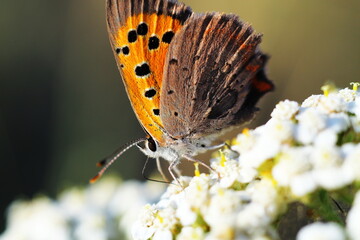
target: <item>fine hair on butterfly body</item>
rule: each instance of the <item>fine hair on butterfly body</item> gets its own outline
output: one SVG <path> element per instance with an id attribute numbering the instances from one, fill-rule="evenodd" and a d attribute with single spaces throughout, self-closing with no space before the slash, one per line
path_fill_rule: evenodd
<path id="1" fill-rule="evenodd" d="M 200 153 L 223 145 L 213 145 L 213 141 L 222 133 L 231 128 L 250 121 L 258 110 L 255 105 L 263 94 L 273 89 L 273 84 L 267 78 L 264 70 L 268 57 L 259 50 L 258 46 L 261 40 L 261 35 L 255 33 L 250 25 L 239 20 L 236 15 L 220 13 L 193 13 L 189 7 L 175 0 L 107 0 L 106 6 L 108 33 L 117 64 L 133 109 L 140 123 L 148 135 L 145 148 L 139 147 L 144 154 L 155 159 L 163 158 L 170 162 L 169 171 L 174 179 L 177 179 L 172 170 L 176 170 L 176 166 L 182 158 L 198 162 L 192 157 Z"/>

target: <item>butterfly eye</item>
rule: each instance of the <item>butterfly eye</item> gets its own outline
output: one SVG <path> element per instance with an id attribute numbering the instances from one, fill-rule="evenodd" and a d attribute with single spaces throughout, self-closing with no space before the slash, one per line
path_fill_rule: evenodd
<path id="1" fill-rule="evenodd" d="M 154 138 L 149 138 L 147 141 L 147 148 L 153 152 L 156 152 L 157 148 L 157 144 L 156 143 L 153 139 Z"/>

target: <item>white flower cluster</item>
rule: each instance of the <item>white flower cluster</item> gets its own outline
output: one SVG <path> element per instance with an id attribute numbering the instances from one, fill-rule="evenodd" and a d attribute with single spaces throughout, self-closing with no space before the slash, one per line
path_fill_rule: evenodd
<path id="1" fill-rule="evenodd" d="M 164 194 L 162 184 L 152 182 L 142 183 L 133 181 L 121 182 L 113 178 L 105 178 L 87 188 L 74 188 L 64 191 L 56 201 L 45 197 L 39 197 L 31 201 L 16 201 L 9 207 L 6 231 L 0 235 L 0 240 L 43 240 L 48 239 L 63 240 L 67 239 L 84 240 L 126 239 L 145 240 L 252 240 L 281 239 L 275 225 L 280 221 L 290 203 L 297 201 L 309 207 L 314 213 L 314 223 L 304 227 L 297 233 L 297 240 L 356 240 L 360 239 L 360 141 L 360 93 L 355 88 L 330 91 L 327 87 L 323 95 L 312 95 L 301 104 L 287 100 L 280 102 L 273 111 L 270 120 L 264 125 L 252 130 L 246 129 L 230 144 L 231 148 L 220 151 L 211 161 L 212 173 L 201 175 L 197 169 L 194 177 L 181 177 L 168 187 Z M 343 223 L 337 214 L 324 197 L 331 199 L 343 201 L 351 207 Z"/>
<path id="2" fill-rule="evenodd" d="M 121 183 L 118 179 L 110 177 L 106 177 L 95 184 L 91 185 L 86 189 L 74 188 L 64 191 L 56 201 L 44 196 L 38 197 L 31 201 L 26 201 L 20 200 L 13 202 L 8 210 L 7 224 L 6 231 L 0 235 L 0 240 L 47 240 L 51 239 L 56 240 L 97 240 L 120 239 L 131 239 L 131 225 L 136 219 L 142 206 L 159 198 L 160 194 L 163 193 L 163 185 L 150 182 L 146 184 L 134 181 L 129 181 Z"/>
<path id="3" fill-rule="evenodd" d="M 346 89 L 338 91 L 326 92 L 322 95 L 312 95 L 301 104 L 287 100 L 280 102 L 272 112 L 272 118 L 264 125 L 252 130 L 245 129 L 231 145 L 231 150 L 225 150 L 216 158 L 211 161 L 214 172 L 207 174 L 199 174 L 192 178 L 181 177 L 180 181 L 183 186 L 171 185 L 158 203 L 145 206 L 141 215 L 133 227 L 133 238 L 139 240 L 203 239 L 207 240 L 234 239 L 240 240 L 255 239 L 279 239 L 274 224 L 286 210 L 288 204 L 295 201 L 302 201 L 312 194 L 320 190 L 330 192 L 353 186 L 353 197 L 356 191 L 356 184 L 360 179 L 360 93 L 355 89 Z M 299 232 L 298 239 L 348 239 L 360 239 L 359 225 L 360 219 L 359 195 L 348 216 L 346 229 L 334 223 L 317 223 L 307 226 Z M 318 238 L 325 231 L 328 237 Z"/>

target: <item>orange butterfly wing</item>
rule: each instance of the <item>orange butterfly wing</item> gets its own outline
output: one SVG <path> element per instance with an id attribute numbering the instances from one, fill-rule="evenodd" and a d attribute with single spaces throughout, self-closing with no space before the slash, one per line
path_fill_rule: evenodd
<path id="1" fill-rule="evenodd" d="M 164 137 L 163 124 L 160 118 L 160 90 L 162 85 L 162 81 L 164 68 L 164 63 L 169 45 L 173 37 L 181 28 L 183 24 L 191 15 L 191 9 L 176 1 L 158 0 L 107 0 L 107 23 L 110 40 L 115 56 L 116 61 L 120 72 L 129 98 L 135 113 L 139 121 L 149 134 L 161 144 L 165 142 Z"/>

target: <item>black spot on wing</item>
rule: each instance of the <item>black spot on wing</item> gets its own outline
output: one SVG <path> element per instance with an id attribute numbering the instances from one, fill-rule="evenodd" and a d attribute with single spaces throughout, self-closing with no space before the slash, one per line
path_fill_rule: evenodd
<path id="1" fill-rule="evenodd" d="M 145 97 L 150 98 L 154 97 L 156 94 L 156 90 L 154 89 L 150 89 L 146 91 L 145 92 Z"/>
<path id="2" fill-rule="evenodd" d="M 140 23 L 137 28 L 137 34 L 140 35 L 145 36 L 148 32 L 148 25 L 144 22 L 142 23 Z"/>
<path id="3" fill-rule="evenodd" d="M 128 33 L 128 42 L 131 43 L 135 42 L 137 39 L 137 34 L 136 30 L 130 30 Z"/>
<path id="4" fill-rule="evenodd" d="M 159 48 L 160 42 L 159 38 L 157 36 L 153 36 L 149 38 L 149 40 L 148 44 L 149 50 L 155 50 Z"/>
<path id="5" fill-rule="evenodd" d="M 153 109 L 153 111 L 154 115 L 159 116 L 160 114 L 160 110 L 158 109 Z"/>
<path id="6" fill-rule="evenodd" d="M 135 67 L 135 72 L 136 76 L 141 77 L 145 77 L 150 74 L 150 68 L 148 64 L 148 63 L 144 62 L 146 63 L 143 63 Z"/>
<path id="7" fill-rule="evenodd" d="M 122 51 L 124 55 L 128 55 L 130 52 L 130 50 L 128 46 L 124 46 L 122 49 Z"/>
<path id="8" fill-rule="evenodd" d="M 169 44 L 174 36 L 174 32 L 172 31 L 169 31 L 165 32 L 162 38 L 162 42 Z"/>

